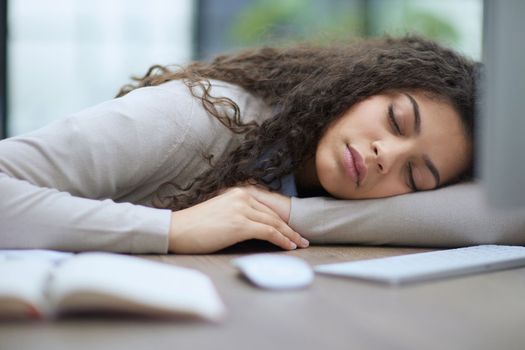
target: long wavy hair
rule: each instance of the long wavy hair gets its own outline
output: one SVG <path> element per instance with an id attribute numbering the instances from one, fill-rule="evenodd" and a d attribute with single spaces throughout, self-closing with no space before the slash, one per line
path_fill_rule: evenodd
<path id="1" fill-rule="evenodd" d="M 237 148 L 213 162 L 212 167 L 183 188 L 173 183 L 167 183 L 158 188 L 153 204 L 157 207 L 178 210 L 191 206 L 214 196 L 222 189 L 248 182 L 266 186 L 286 175 L 292 173 L 314 154 L 318 142 L 327 126 L 353 105 L 370 96 L 392 90 L 418 90 L 442 99 L 451 104 L 461 116 L 466 135 L 473 142 L 474 119 L 477 98 L 478 64 L 457 53 L 434 42 L 417 36 L 408 36 L 400 38 L 387 37 L 320 46 L 302 44 L 293 47 L 281 48 L 267 47 L 251 49 L 236 54 L 220 55 L 208 62 L 197 61 L 176 69 L 158 65 L 152 66 L 143 77 L 134 78 L 135 83 L 124 86 L 116 96 L 122 96 L 136 88 L 161 84 L 176 79 L 183 80 L 195 97 L 200 99 L 206 111 L 235 133 L 242 134 L 242 141 Z M 210 95 L 210 79 L 217 79 L 240 86 L 273 108 L 273 116 L 260 125 L 242 123 L 239 106 L 229 98 Z M 179 194 L 168 196 L 161 196 L 163 186 L 176 186 Z M 473 170 L 471 165 L 462 177 L 470 176 Z M 226 107 L 231 113 L 224 113 L 219 106 Z"/>

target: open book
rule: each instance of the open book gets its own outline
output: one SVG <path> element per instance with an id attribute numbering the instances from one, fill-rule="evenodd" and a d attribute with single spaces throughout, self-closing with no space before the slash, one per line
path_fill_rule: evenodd
<path id="1" fill-rule="evenodd" d="M 48 318 L 71 313 L 83 313 L 112 312 L 157 317 L 186 316 L 203 318 L 216 321 L 224 316 L 225 308 L 211 280 L 199 271 L 151 261 L 141 258 L 109 253 L 95 253 L 67 254 L 25 251 L 28 254 L 8 254 L 13 251 L 0 251 L 0 318 Z"/>

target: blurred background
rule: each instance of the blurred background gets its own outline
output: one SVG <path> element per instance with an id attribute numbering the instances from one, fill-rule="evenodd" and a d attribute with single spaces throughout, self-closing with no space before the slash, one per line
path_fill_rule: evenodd
<path id="1" fill-rule="evenodd" d="M 208 59 L 219 53 L 236 51 L 242 48 L 265 45 L 289 45 L 299 41 L 327 42 L 333 40 L 391 34 L 418 33 L 437 40 L 477 60 L 481 58 L 483 0 L 90 0 L 0 0 L 1 41 L 0 46 L 0 131 L 3 137 L 16 135 L 34 130 L 62 117 L 113 97 L 122 85 L 129 82 L 131 76 L 143 75 L 151 64 L 184 64 L 196 59 Z"/>

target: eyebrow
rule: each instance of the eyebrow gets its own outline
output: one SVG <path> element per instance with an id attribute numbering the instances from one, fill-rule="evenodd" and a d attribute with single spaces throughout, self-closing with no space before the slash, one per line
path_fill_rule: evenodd
<path id="1" fill-rule="evenodd" d="M 421 130 L 421 119 L 420 115 L 419 106 L 417 102 L 410 94 L 406 93 L 403 95 L 407 96 L 411 103 L 413 108 L 414 114 L 414 130 L 416 134 L 419 134 Z"/>
<path id="2" fill-rule="evenodd" d="M 410 101 L 412 105 L 414 113 L 414 131 L 416 135 L 420 134 L 421 130 L 421 118 L 420 113 L 419 106 L 416 100 L 408 93 L 404 93 Z M 435 180 L 436 184 L 436 189 L 440 184 L 440 176 L 439 172 L 437 168 L 428 156 L 425 155 L 423 156 L 425 164 L 433 176 Z"/>

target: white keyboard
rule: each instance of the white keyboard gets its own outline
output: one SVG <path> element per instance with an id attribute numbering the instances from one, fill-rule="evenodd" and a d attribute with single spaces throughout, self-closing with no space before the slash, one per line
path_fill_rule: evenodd
<path id="1" fill-rule="evenodd" d="M 338 263 L 319 265 L 313 268 L 316 272 L 396 284 L 421 281 L 467 274 L 525 266 L 525 247 L 517 246 L 489 245 L 479 245 L 470 247 L 429 252 L 351 262 Z"/>

